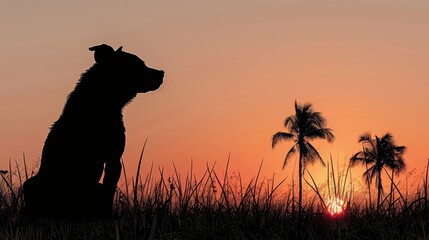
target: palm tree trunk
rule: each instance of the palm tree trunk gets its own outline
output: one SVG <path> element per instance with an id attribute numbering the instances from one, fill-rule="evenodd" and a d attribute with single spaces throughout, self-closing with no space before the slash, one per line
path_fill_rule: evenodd
<path id="1" fill-rule="evenodd" d="M 368 187 L 369 203 L 370 209 L 372 209 L 372 205 L 371 194 L 371 186 L 369 177 L 368 175 L 366 180 Z M 366 171 L 368 171 L 368 165 L 366 162 Z"/>
<path id="2" fill-rule="evenodd" d="M 302 155 L 300 152 L 299 163 L 299 200 L 298 204 L 299 212 L 298 210 L 299 218 L 301 217 L 302 209 L 302 172 L 303 174 L 302 167 L 303 167 L 302 160 Z"/>
<path id="3" fill-rule="evenodd" d="M 390 195 L 390 200 L 389 209 L 394 206 L 392 206 L 394 199 L 394 192 L 393 188 L 394 180 L 394 169 L 392 169 L 391 180 Z"/>
<path id="4" fill-rule="evenodd" d="M 379 209 L 380 208 L 381 194 L 382 185 L 381 184 L 381 168 L 378 172 L 378 189 L 377 204 L 377 213 Z"/>

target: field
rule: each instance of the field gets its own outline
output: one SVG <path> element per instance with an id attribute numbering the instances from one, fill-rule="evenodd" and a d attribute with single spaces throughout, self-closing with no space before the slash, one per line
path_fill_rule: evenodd
<path id="1" fill-rule="evenodd" d="M 172 176 L 164 176 L 163 169 L 152 169 L 147 176 L 140 176 L 139 169 L 130 181 L 124 170 L 125 187 L 117 191 L 114 208 L 114 217 L 109 220 L 88 220 L 30 219 L 23 214 L 23 199 L 21 188 L 23 181 L 32 174 L 27 171 L 24 158 L 23 168 L 11 162 L 9 170 L 0 172 L 0 239 L 429 239 L 429 213 L 427 191 L 427 178 L 422 180 L 423 184 L 412 194 L 403 194 L 397 189 L 395 198 L 390 198 L 390 193 L 385 193 L 382 204 L 378 209 L 369 201 L 355 201 L 351 194 L 344 191 L 344 187 L 349 184 L 347 176 L 348 168 L 340 174 L 328 169 L 327 173 L 331 183 L 327 187 L 333 196 L 344 199 L 344 204 L 338 214 L 331 215 L 323 198 L 322 190 L 315 185 L 309 172 L 307 185 L 312 189 L 312 200 L 306 201 L 301 216 L 298 214 L 296 197 L 293 190 L 281 193 L 277 190 L 286 183 L 285 179 L 268 182 L 260 177 L 258 172 L 250 182 L 244 185 L 240 176 L 229 176 L 228 169 L 220 174 L 216 173 L 213 166 L 207 165 L 207 170 L 201 178 L 196 178 L 191 167 L 185 178 L 178 171 Z"/>

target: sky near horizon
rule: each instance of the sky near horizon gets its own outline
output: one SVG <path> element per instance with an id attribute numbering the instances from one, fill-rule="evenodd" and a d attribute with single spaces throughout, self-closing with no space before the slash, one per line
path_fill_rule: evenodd
<path id="1" fill-rule="evenodd" d="M 290 162 L 283 172 L 281 168 L 285 154 L 293 142 L 280 143 L 273 151 L 270 138 L 275 132 L 285 130 L 282 125 L 284 118 L 294 112 L 293 104 L 310 102 L 327 120 L 327 126 L 333 129 L 336 139 L 332 145 L 319 140 L 313 143 L 326 161 L 331 156 L 342 163 L 361 147 L 357 142 L 358 136 L 367 131 L 379 136 L 391 131 L 397 144 L 407 146 L 405 157 L 408 172 L 422 172 L 428 158 L 429 114 L 429 2 L 421 0 L 330 1 L 217 1 L 213 2 L 187 1 L 166 2 L 124 1 L 119 4 L 114 1 L 4 1 L 0 3 L 0 28 L 2 32 L 0 63 L 0 169 L 8 169 L 9 160 L 22 162 L 22 153 L 26 154 L 27 164 L 31 165 L 40 158 L 43 144 L 51 125 L 60 115 L 68 93 L 73 89 L 81 74 L 94 63 L 93 56 L 88 47 L 106 43 L 138 55 L 150 66 L 167 72 L 162 86 L 158 91 L 140 95 L 123 110 L 128 142 L 123 158 L 128 171 L 134 172 L 143 143 L 149 138 L 143 161 L 143 173 L 153 164 L 172 172 L 172 161 L 184 175 L 192 162 L 195 170 L 201 174 L 207 164 L 215 163 L 220 170 L 225 169 L 228 155 L 231 154 L 230 172 L 238 172 L 247 179 L 255 175 L 263 159 L 263 175 L 269 177 L 275 174 L 280 178 L 289 176 L 296 160 Z M 319 182 L 323 181 L 326 170 L 317 163 L 309 169 Z M 358 180 L 363 172 L 357 169 L 352 172 Z"/>

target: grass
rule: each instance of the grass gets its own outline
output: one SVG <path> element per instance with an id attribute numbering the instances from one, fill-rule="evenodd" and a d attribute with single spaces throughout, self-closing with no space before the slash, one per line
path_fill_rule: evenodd
<path id="1" fill-rule="evenodd" d="M 390 193 L 385 194 L 381 210 L 377 211 L 368 199 L 357 201 L 352 196 L 353 189 L 350 168 L 335 172 L 332 159 L 327 167 L 328 184 L 323 187 L 316 184 L 311 173 L 307 172 L 309 177 L 306 181 L 311 191 L 307 193 L 307 201 L 304 206 L 303 218 L 297 218 L 297 204 L 293 189 L 280 193 L 280 186 L 285 185 L 286 179 L 279 179 L 276 184 L 273 177 L 270 181 L 260 176 L 262 162 L 254 178 L 248 183 L 243 183 L 239 173 L 233 176 L 228 173 L 229 157 L 227 161 L 226 170 L 220 175 L 215 170 L 215 165 L 206 165 L 206 169 L 202 177 L 197 178 L 193 171 L 192 164 L 184 179 L 174 166 L 175 173 L 171 176 L 165 176 L 162 168 L 156 169 L 152 167 L 146 176 L 140 176 L 140 168 L 145 146 L 140 157 L 136 175 L 129 180 L 129 175 L 124 169 L 124 188 L 117 190 L 114 206 L 114 218 L 110 220 L 90 220 L 78 221 L 55 219 L 28 219 L 22 212 L 23 207 L 22 182 L 33 174 L 28 172 L 24 156 L 24 167 L 20 168 L 18 163 L 9 163 L 9 170 L 0 172 L 0 239 L 429 239 L 429 215 L 427 189 L 427 175 L 414 195 L 401 193 L 395 184 L 397 198 L 390 202 Z M 333 217 L 326 213 L 325 201 L 328 197 L 338 197 L 346 200 L 347 208 L 343 214 Z"/>

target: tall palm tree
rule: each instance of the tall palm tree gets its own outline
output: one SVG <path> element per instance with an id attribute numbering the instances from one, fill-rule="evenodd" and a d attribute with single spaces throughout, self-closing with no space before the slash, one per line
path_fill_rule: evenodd
<path id="1" fill-rule="evenodd" d="M 302 203 L 302 179 L 305 168 L 308 163 L 313 163 L 318 160 L 325 166 L 321 156 L 313 145 L 309 141 L 317 139 L 325 139 L 330 143 L 332 143 L 334 139 L 333 130 L 325 127 L 326 121 L 320 112 L 314 112 L 311 104 L 307 103 L 300 106 L 295 100 L 295 114 L 287 117 L 284 121 L 284 126 L 289 132 L 277 132 L 272 137 L 272 148 L 274 148 L 279 141 L 289 140 L 293 140 L 295 144 L 291 148 L 286 155 L 283 164 L 283 170 L 287 162 L 295 153 L 299 152 L 299 215 L 301 215 Z"/>
<path id="2" fill-rule="evenodd" d="M 351 157 L 350 160 L 353 165 L 360 163 L 367 165 L 372 165 L 364 172 L 363 176 L 369 184 L 376 177 L 377 193 L 377 210 L 379 210 L 381 198 L 383 191 L 381 174 L 382 170 L 386 168 L 392 170 L 391 187 L 391 195 L 393 192 L 393 177 L 394 173 L 399 174 L 405 167 L 404 159 L 402 157 L 406 148 L 405 146 L 396 146 L 394 142 L 392 134 L 388 133 L 384 134 L 380 139 L 377 135 L 373 139 L 370 132 L 366 132 L 360 136 L 358 141 L 363 145 L 363 150 L 358 152 Z"/>

